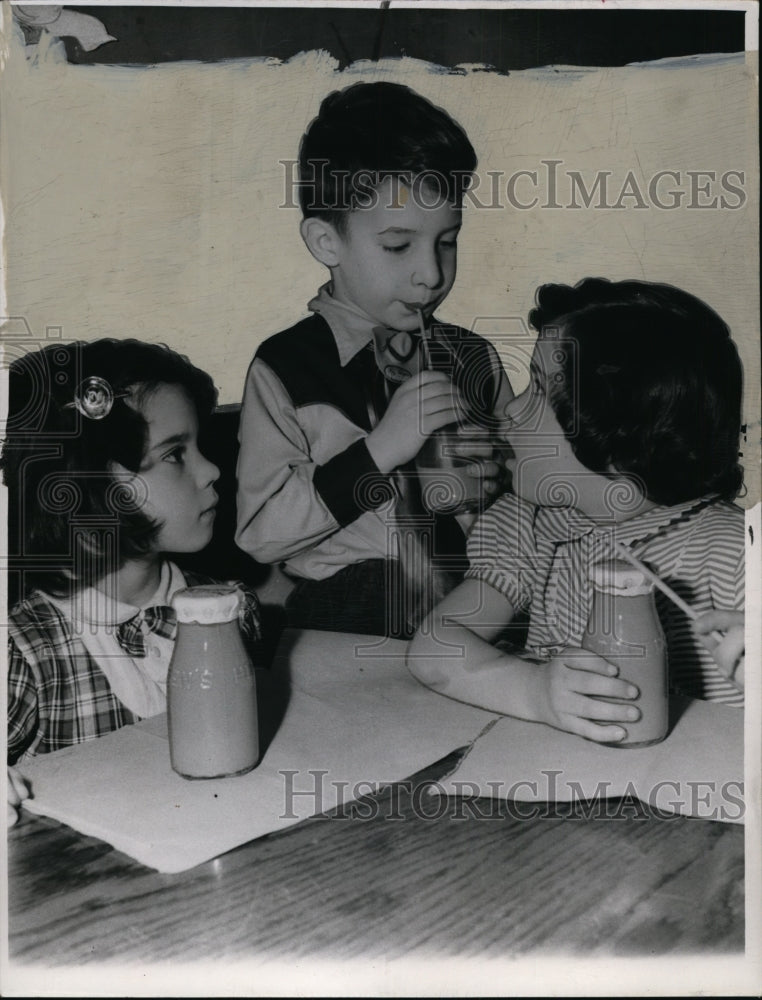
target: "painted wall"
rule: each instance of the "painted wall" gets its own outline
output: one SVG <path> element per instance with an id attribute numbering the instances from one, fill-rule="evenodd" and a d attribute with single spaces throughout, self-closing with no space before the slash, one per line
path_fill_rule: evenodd
<path id="1" fill-rule="evenodd" d="M 456 285 L 440 315 L 491 336 L 512 368 L 536 286 L 547 281 L 575 282 L 586 275 L 668 281 L 702 297 L 729 322 L 739 346 L 746 374 L 748 505 L 759 497 L 758 171 L 754 56 L 702 56 L 617 68 L 548 68 L 500 74 L 469 66 L 452 73 L 412 59 L 357 63 L 340 72 L 333 57 L 314 51 L 286 61 L 248 59 L 209 64 L 186 62 L 143 67 L 68 65 L 61 44 L 43 35 L 36 57 L 28 60 L 18 39 L 12 39 L 3 78 L 3 194 L 6 219 L 6 314 L 16 318 L 9 332 L 29 330 L 34 341 L 59 332 L 64 339 L 135 336 L 167 343 L 213 373 L 223 402 L 238 402 L 247 363 L 264 337 L 298 320 L 324 275 L 302 245 L 282 160 L 294 160 L 300 137 L 326 93 L 360 80 L 389 79 L 406 83 L 445 108 L 465 126 L 479 155 L 480 186 L 466 212 Z M 575 174 L 589 191 L 606 171 L 606 196 L 597 187 L 587 208 Z M 519 388 L 526 373 L 510 372 Z"/>

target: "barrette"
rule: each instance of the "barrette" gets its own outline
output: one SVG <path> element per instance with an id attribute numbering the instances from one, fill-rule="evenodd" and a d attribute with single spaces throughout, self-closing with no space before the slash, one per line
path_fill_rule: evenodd
<path id="1" fill-rule="evenodd" d="M 65 404 L 63 408 L 75 408 L 84 416 L 93 420 L 100 420 L 106 417 L 111 412 L 115 399 L 122 398 L 129 395 L 129 391 L 120 391 L 115 393 L 108 381 L 98 376 L 90 376 L 82 381 L 79 386 L 72 402 Z"/>

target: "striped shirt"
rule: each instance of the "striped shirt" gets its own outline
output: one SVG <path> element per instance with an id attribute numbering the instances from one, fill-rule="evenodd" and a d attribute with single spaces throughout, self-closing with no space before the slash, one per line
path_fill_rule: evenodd
<path id="1" fill-rule="evenodd" d="M 590 566 L 612 552 L 613 538 L 627 546 L 700 614 L 713 609 L 744 610 L 744 511 L 734 504 L 710 498 L 668 507 L 657 507 L 623 522 L 599 525 L 575 509 L 536 507 L 510 494 L 498 500 L 477 522 L 468 541 L 469 568 L 465 576 L 488 584 L 504 596 L 516 611 L 529 612 L 528 650 L 545 660 L 568 646 L 579 646 L 591 613 L 593 589 L 589 579 Z M 688 617 L 659 591 L 655 599 L 667 642 L 671 685 L 689 696 L 743 706 L 743 689 L 731 679 L 725 677 L 698 638 Z"/>

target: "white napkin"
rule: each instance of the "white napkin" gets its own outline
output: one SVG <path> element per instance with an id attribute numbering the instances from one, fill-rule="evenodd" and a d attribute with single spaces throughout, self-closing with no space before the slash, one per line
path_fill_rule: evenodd
<path id="1" fill-rule="evenodd" d="M 31 783 L 34 798 L 23 802 L 26 809 L 55 818 L 86 834 L 98 837 L 146 865 L 167 873 L 183 871 L 255 838 L 284 829 L 308 817 L 368 793 L 373 786 L 403 779 L 474 739 L 494 715 L 438 696 L 418 684 L 404 668 L 404 642 L 323 632 L 287 634 L 277 669 L 290 672 L 291 696 L 281 726 L 257 769 L 235 778 L 188 781 L 171 771 L 165 716 L 154 717 L 101 738 L 27 761 L 18 768 Z"/>
<path id="2" fill-rule="evenodd" d="M 683 711 L 666 740 L 650 747 L 630 749 L 607 747 L 540 725 L 503 716 L 477 740 L 451 776 L 431 788 L 435 794 L 488 797 L 532 805 L 515 805 L 516 816 L 542 816 L 546 803 L 575 801 L 595 804 L 584 807 L 590 815 L 616 816 L 616 806 L 605 801 L 630 795 L 667 813 L 677 813 L 710 820 L 739 823 L 744 821 L 744 711 L 717 703 L 679 699 L 674 705 Z"/>

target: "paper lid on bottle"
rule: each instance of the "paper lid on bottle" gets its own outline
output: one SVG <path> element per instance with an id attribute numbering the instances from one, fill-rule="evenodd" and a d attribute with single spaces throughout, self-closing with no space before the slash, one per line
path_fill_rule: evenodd
<path id="1" fill-rule="evenodd" d="M 236 585 L 217 584 L 196 586 L 178 590 L 172 598 L 172 605 L 176 611 L 178 623 L 214 624 L 231 621 L 237 619 L 243 596 L 241 591 Z"/>
<path id="2" fill-rule="evenodd" d="M 640 596 L 650 593 L 653 588 L 652 584 L 639 569 L 634 567 L 624 560 L 612 559 L 599 562 L 593 565 L 590 572 L 590 579 L 595 588 L 608 593 L 625 596 Z"/>

